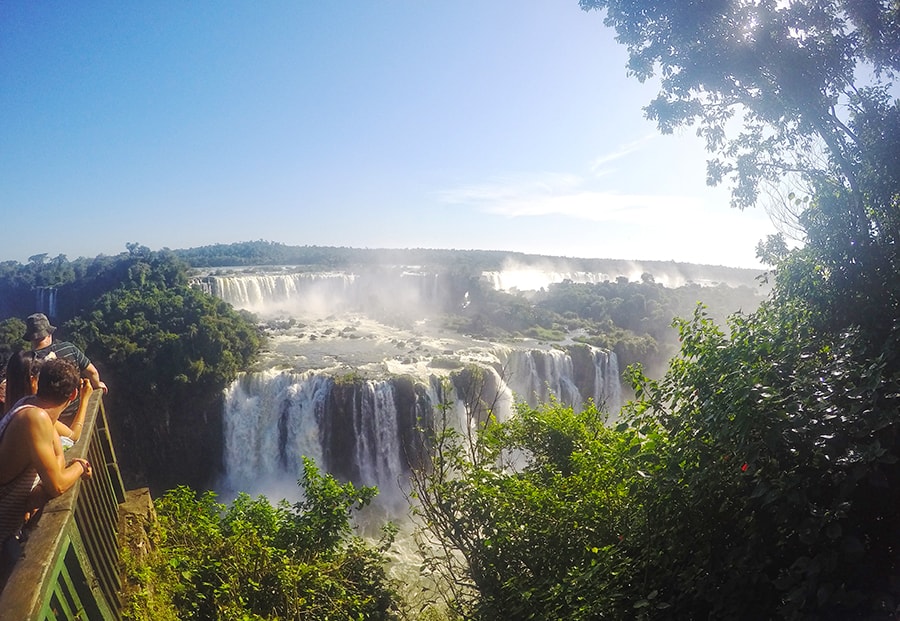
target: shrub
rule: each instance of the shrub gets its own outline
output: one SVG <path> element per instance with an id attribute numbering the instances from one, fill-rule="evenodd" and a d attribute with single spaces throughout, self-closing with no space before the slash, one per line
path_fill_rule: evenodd
<path id="1" fill-rule="evenodd" d="M 179 619 L 215 620 L 248 619 L 399 619 L 398 595 L 384 572 L 384 552 L 392 541 L 393 531 L 387 528 L 380 547 L 373 547 L 351 533 L 350 514 L 369 503 L 377 489 L 338 483 L 332 476 L 322 475 L 311 461 L 306 460 L 300 485 L 305 498 L 292 506 L 285 501 L 273 505 L 263 496 L 253 499 L 241 493 L 229 507 L 217 502 L 214 492 L 197 493 L 184 486 L 169 491 L 158 501 L 159 542 L 157 551 L 142 564 L 128 566 L 131 580 L 150 579 L 158 602 L 170 601 Z M 125 618 L 144 619 L 141 604 L 147 600 L 148 588 L 126 591 Z"/>

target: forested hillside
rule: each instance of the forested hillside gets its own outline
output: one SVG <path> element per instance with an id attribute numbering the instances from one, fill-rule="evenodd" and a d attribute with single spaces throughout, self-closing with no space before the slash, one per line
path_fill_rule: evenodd
<path id="1" fill-rule="evenodd" d="M 527 293 L 499 292 L 473 282 L 470 289 L 469 305 L 453 314 L 448 320 L 457 330 L 479 337 L 500 340 L 514 336 L 523 336 L 553 342 L 570 339 L 614 351 L 622 368 L 638 362 L 654 377 L 659 376 L 678 347 L 678 332 L 674 324 L 675 318 L 691 317 L 700 304 L 721 325 L 732 313 L 753 311 L 763 299 L 759 288 L 719 286 L 712 287 L 689 284 L 672 288 L 656 283 L 651 275 L 645 273 L 642 281 L 630 281 L 624 278 L 597 283 L 575 283 L 568 281 L 551 285 L 545 290 Z"/>
<path id="2" fill-rule="evenodd" d="M 109 389 L 105 402 L 123 476 L 128 487 L 150 485 L 157 493 L 181 483 L 204 487 L 220 469 L 222 391 L 255 357 L 263 340 L 253 322 L 224 303 L 188 286 L 186 265 L 169 252 L 155 252 L 132 243 L 127 252 L 118 256 L 68 261 L 62 256 L 48 262 L 36 257 L 27 265 L 5 263 L 0 278 L 0 296 L 5 313 L 13 313 L 0 322 L 4 352 L 30 346 L 22 340 L 25 316 L 36 311 L 35 287 L 51 287 L 57 303 L 53 320 L 59 328 L 54 337 L 78 344 L 96 365 Z"/>
<path id="3" fill-rule="evenodd" d="M 665 276 L 677 275 L 681 282 L 716 283 L 752 286 L 759 270 L 668 261 L 647 261 L 633 259 L 559 257 L 495 250 L 427 249 L 422 248 L 398 249 L 307 246 L 290 246 L 275 242 L 261 240 L 229 244 L 220 244 L 172 251 L 194 268 L 288 265 L 305 266 L 317 269 L 354 269 L 363 266 L 418 266 L 429 270 L 474 273 L 499 270 L 509 267 L 604 273 L 610 274 L 613 281 L 618 276 L 646 272 L 660 280 Z"/>

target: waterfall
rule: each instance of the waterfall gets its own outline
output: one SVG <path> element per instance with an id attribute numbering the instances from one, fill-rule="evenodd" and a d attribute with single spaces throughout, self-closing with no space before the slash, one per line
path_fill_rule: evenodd
<path id="1" fill-rule="evenodd" d="M 607 412 L 616 412 L 622 404 L 622 392 L 619 368 L 616 353 L 605 350 L 595 349 L 593 355 L 595 374 L 595 391 L 592 396 L 595 403 L 599 406 L 605 406 Z"/>
<path id="2" fill-rule="evenodd" d="M 405 457 L 409 452 L 401 441 L 402 422 L 393 380 L 338 383 L 332 378 L 315 372 L 296 373 L 285 371 L 269 370 L 244 374 L 228 388 L 225 395 L 224 426 L 224 474 L 222 488 L 233 491 L 253 490 L 298 480 L 302 471 L 302 457 L 308 457 L 330 472 L 359 485 L 377 485 L 383 496 L 395 498 L 409 468 Z M 421 405 L 417 402 L 405 404 L 415 410 Z M 415 422 L 404 422 L 407 427 L 415 427 Z"/>
<path id="3" fill-rule="evenodd" d="M 310 372 L 300 374 L 284 371 L 268 370 L 244 375 L 227 388 L 225 396 L 224 427 L 225 436 L 223 462 L 225 467 L 224 488 L 232 490 L 257 490 L 287 478 L 291 482 L 296 481 L 302 473 L 302 456 L 308 456 L 320 464 L 323 460 L 320 427 L 333 379 Z"/>
<path id="4" fill-rule="evenodd" d="M 621 388 L 617 360 L 613 352 L 583 345 L 579 345 L 567 351 L 557 349 L 541 350 L 534 349 L 522 350 L 501 346 L 497 346 L 497 353 L 501 363 L 505 380 L 516 397 L 532 406 L 547 402 L 553 398 L 577 410 L 583 407 L 589 397 L 598 405 L 606 405 L 608 410 L 615 410 L 621 405 Z M 579 362 L 576 370 L 576 360 L 583 356 L 588 355 L 586 364 Z M 580 369 L 583 364 L 589 365 L 589 369 Z M 579 358 L 575 358 L 572 354 L 578 354 Z"/>
<path id="5" fill-rule="evenodd" d="M 441 401 L 435 401 L 450 407 L 449 423 L 459 432 L 474 433 L 487 422 L 489 416 L 500 423 L 510 419 L 515 411 L 515 396 L 507 381 L 493 365 L 475 365 L 478 369 L 477 373 L 468 368 L 452 376 L 452 390 L 449 395 L 445 391 L 441 397 Z"/>
<path id="6" fill-rule="evenodd" d="M 421 310 L 463 303 L 464 289 L 423 270 L 374 270 L 358 275 L 339 273 L 248 273 L 197 277 L 192 282 L 237 307 L 277 317 L 286 313 L 298 323 L 270 322 L 265 328 L 273 333 L 261 363 L 272 368 L 244 373 L 225 393 L 222 491 L 260 493 L 275 497 L 295 498 L 304 455 L 340 480 L 380 487 L 379 499 L 399 507 L 410 468 L 427 461 L 428 441 L 422 429 L 430 429 L 446 415 L 446 423 L 461 433 L 473 433 L 491 418 L 503 422 L 514 416 L 517 400 L 534 407 L 552 400 L 579 410 L 591 400 L 613 413 L 622 401 L 616 354 L 578 342 L 552 348 L 532 341 L 502 346 L 431 327 L 439 323 L 422 317 Z M 378 317 L 406 318 L 390 324 Z"/>
<path id="7" fill-rule="evenodd" d="M 209 276 L 206 281 L 213 294 L 236 307 L 255 312 L 262 312 L 281 307 L 293 313 L 304 313 L 318 315 L 339 311 L 353 299 L 351 287 L 356 277 L 350 274 L 336 273 L 294 273 L 282 274 L 223 276 Z"/>
<path id="8" fill-rule="evenodd" d="M 571 354 L 560 350 L 520 350 L 498 347 L 502 373 L 493 365 L 481 365 L 480 372 L 465 370 L 452 374 L 450 382 L 436 375 L 415 382 L 408 377 L 373 380 L 357 378 L 337 380 L 323 373 L 270 370 L 246 373 L 228 388 L 225 395 L 224 428 L 224 488 L 235 491 L 264 489 L 280 483 L 289 487 L 301 475 L 302 459 L 305 455 L 339 478 L 361 485 L 377 485 L 383 497 L 398 503 L 411 463 L 420 459 L 425 442 L 419 430 L 436 419 L 436 406 L 446 404 L 449 424 L 460 432 L 474 432 L 484 424 L 489 413 L 501 423 L 514 415 L 516 397 L 533 405 L 554 399 L 578 409 L 590 398 L 598 403 L 619 404 L 617 363 L 614 353 L 581 346 L 577 351 L 590 353 L 593 366 L 589 372 L 578 370 Z M 591 382 L 577 381 L 578 372 L 590 378 Z"/>
<path id="9" fill-rule="evenodd" d="M 401 457 L 397 410 L 392 383 L 388 381 L 368 381 L 363 384 L 361 397 L 353 414 L 354 431 L 357 442 L 353 456 L 354 464 L 360 471 L 362 480 L 371 481 L 384 490 L 396 484 L 405 470 Z"/>
<path id="10" fill-rule="evenodd" d="M 52 320 L 57 316 L 57 287 L 38 286 L 40 287 L 34 287 L 35 295 L 35 304 L 36 312 L 42 312 Z"/>
<path id="11" fill-rule="evenodd" d="M 393 380 L 361 380 L 343 381 L 331 388 L 327 408 L 321 421 L 322 429 L 321 434 L 325 464 L 330 472 L 363 485 L 376 485 L 388 494 L 394 491 L 409 468 L 403 458 L 405 452 L 400 440 L 402 428 Z"/>

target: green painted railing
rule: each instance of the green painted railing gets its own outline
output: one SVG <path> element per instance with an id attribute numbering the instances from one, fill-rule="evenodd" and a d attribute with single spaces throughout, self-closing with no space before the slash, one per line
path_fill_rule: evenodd
<path id="1" fill-rule="evenodd" d="M 29 530 L 22 553 L 0 595 L 0 618 L 11 621 L 56 620 L 108 621 L 120 619 L 119 602 L 120 579 L 117 536 L 119 504 L 124 500 L 124 490 L 108 428 L 100 390 L 91 395 L 82 437 L 66 454 L 67 459 L 78 457 L 87 458 L 95 469 L 91 480 L 77 482 L 74 488 L 47 503 L 37 524 Z"/>

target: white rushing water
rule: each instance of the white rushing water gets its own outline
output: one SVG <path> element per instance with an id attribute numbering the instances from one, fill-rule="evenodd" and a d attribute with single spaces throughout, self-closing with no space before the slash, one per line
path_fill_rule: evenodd
<path id="1" fill-rule="evenodd" d="M 404 488 L 409 465 L 421 457 L 421 428 L 432 424 L 437 405 L 448 402 L 450 416 L 459 430 L 473 424 L 461 394 L 448 384 L 452 372 L 472 363 L 484 370 L 480 399 L 490 405 L 491 414 L 502 421 L 512 415 L 516 399 L 535 405 L 553 398 L 579 409 L 590 399 L 612 411 L 622 400 L 615 354 L 582 345 L 578 355 L 533 341 L 500 345 L 445 332 L 429 313 L 444 294 L 433 275 L 405 272 L 389 277 L 383 287 L 352 274 L 255 274 L 208 277 L 205 282 L 211 291 L 237 307 L 253 311 L 268 319 L 270 345 L 258 367 L 243 374 L 225 393 L 223 476 L 219 491 L 227 496 L 237 491 L 295 500 L 304 455 L 341 479 L 379 487 L 381 501 L 398 509 L 405 504 Z M 401 321 L 391 324 L 371 316 L 403 310 Z"/>

